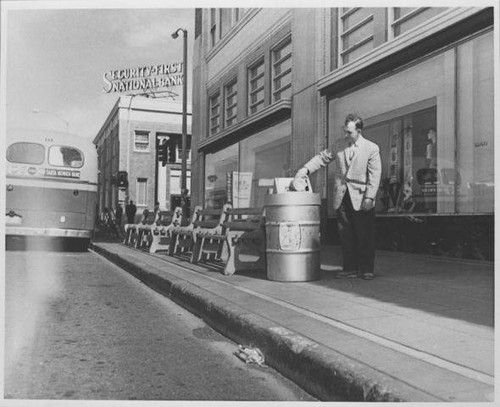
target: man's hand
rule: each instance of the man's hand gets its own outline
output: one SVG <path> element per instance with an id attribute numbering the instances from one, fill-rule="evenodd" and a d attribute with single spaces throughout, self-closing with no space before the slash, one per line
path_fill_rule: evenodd
<path id="1" fill-rule="evenodd" d="M 294 191 L 299 191 L 297 192 L 305 191 L 307 186 L 308 171 L 307 168 L 303 167 L 302 168 L 298 170 L 292 182 L 291 186 Z"/>
<path id="2" fill-rule="evenodd" d="M 374 208 L 375 204 L 373 199 L 369 198 L 364 198 L 361 205 L 361 210 L 366 211 L 368 211 Z"/>

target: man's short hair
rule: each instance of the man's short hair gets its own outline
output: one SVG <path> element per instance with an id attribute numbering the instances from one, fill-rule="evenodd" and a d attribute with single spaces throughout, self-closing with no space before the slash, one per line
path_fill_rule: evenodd
<path id="1" fill-rule="evenodd" d="M 355 123 L 356 129 L 361 130 L 363 129 L 364 125 L 362 119 L 358 115 L 354 114 L 348 114 L 346 117 L 345 121 L 345 125 L 347 125 L 351 121 Z"/>

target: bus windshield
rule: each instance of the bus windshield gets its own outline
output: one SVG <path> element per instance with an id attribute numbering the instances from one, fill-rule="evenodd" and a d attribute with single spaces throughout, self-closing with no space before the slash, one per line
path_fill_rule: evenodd
<path id="1" fill-rule="evenodd" d="M 66 146 L 61 146 L 58 145 L 49 147 L 49 154 L 48 158 L 49 164 L 53 166 L 57 166 L 75 168 L 81 168 L 84 162 L 83 155 L 81 151 L 75 148 Z"/>
<path id="2" fill-rule="evenodd" d="M 45 154 L 45 147 L 41 144 L 25 142 L 18 142 L 9 146 L 7 150 L 7 161 L 14 163 L 39 165 L 44 162 Z"/>

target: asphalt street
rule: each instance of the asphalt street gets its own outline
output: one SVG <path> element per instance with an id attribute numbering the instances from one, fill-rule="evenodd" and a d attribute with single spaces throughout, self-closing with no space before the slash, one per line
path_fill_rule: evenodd
<path id="1" fill-rule="evenodd" d="M 5 306 L 6 334 L 5 347 L 5 399 L 38 399 L 59 400 L 63 399 L 98 400 L 189 400 L 308 401 L 314 398 L 270 368 L 246 364 L 234 355 L 237 345 L 216 332 L 202 321 L 174 303 L 145 286 L 136 279 L 97 255 L 89 252 L 79 253 L 32 251 L 7 251 L 5 274 L 6 299 Z"/>

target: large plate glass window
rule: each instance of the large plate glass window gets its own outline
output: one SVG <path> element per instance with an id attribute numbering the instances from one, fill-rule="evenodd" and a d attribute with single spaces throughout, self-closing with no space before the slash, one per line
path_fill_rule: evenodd
<path id="1" fill-rule="evenodd" d="M 238 145 L 236 144 L 214 153 L 207 154 L 205 158 L 205 178 L 204 182 L 205 186 L 205 207 L 214 208 L 221 208 L 227 202 L 230 195 L 230 186 L 232 182 L 232 173 L 238 169 Z"/>
<path id="2" fill-rule="evenodd" d="M 377 200 L 377 211 L 384 213 L 437 213 L 437 199 L 453 199 L 453 187 L 450 191 L 451 196 L 442 188 L 443 182 L 439 183 L 440 190 L 438 195 L 438 179 L 441 175 L 438 171 L 438 164 L 448 183 L 452 168 L 441 163 L 437 153 L 437 123 L 436 106 L 424 110 L 415 112 L 366 127 L 363 133 L 369 139 L 378 144 L 383 164 L 381 182 Z"/>
<path id="3" fill-rule="evenodd" d="M 216 152 L 207 154 L 205 158 L 205 207 L 221 208 L 225 203 L 229 203 L 236 207 L 263 207 L 265 196 L 273 189 L 274 179 L 294 176 L 290 165 L 291 147 L 291 126 L 288 120 L 256 134 L 228 147 Z"/>
<path id="4" fill-rule="evenodd" d="M 494 171 L 495 133 L 494 72 L 495 60 L 493 31 L 489 32 L 459 46 L 457 50 L 457 148 L 457 170 L 460 176 L 457 194 L 457 213 L 485 213 L 489 214 L 494 212 Z"/>
<path id="5" fill-rule="evenodd" d="M 233 175 L 232 205 L 236 207 L 263 207 L 265 197 L 274 186 L 274 179 L 293 176 L 290 161 L 291 152 L 290 121 L 286 121 L 275 126 L 270 130 L 265 130 L 252 136 L 240 142 L 240 150 L 239 171 Z"/>

